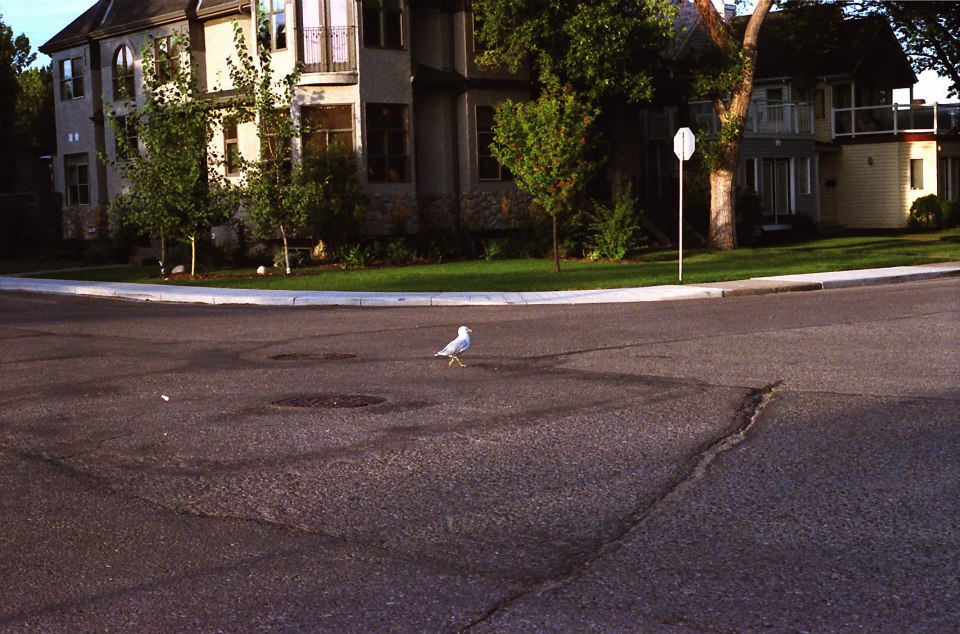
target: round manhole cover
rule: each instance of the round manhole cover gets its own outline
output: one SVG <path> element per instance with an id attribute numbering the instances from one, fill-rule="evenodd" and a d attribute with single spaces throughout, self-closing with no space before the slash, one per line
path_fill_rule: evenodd
<path id="1" fill-rule="evenodd" d="M 353 353 L 341 352 L 321 352 L 317 353 L 288 353 L 275 355 L 270 358 L 279 361 L 305 361 L 328 360 L 341 360 L 355 358 L 357 355 Z"/>
<path id="2" fill-rule="evenodd" d="M 340 395 L 329 394 L 286 398 L 272 402 L 274 406 L 283 407 L 329 409 L 338 408 L 356 408 L 383 403 L 386 399 L 380 397 L 365 395 Z"/>

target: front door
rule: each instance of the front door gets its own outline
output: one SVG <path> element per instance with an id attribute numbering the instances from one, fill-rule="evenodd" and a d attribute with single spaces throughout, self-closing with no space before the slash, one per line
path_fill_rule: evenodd
<path id="1" fill-rule="evenodd" d="M 790 159 L 782 158 L 765 158 L 762 162 L 762 201 L 765 220 L 777 224 L 785 217 L 791 213 L 791 194 Z"/>

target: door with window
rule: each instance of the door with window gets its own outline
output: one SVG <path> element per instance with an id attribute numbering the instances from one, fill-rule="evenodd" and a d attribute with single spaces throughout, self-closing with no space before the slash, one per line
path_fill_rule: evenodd
<path id="1" fill-rule="evenodd" d="M 778 223 L 791 213 L 792 182 L 791 175 L 791 160 L 784 158 L 764 158 L 761 164 L 761 198 L 765 219 L 774 223 Z"/>

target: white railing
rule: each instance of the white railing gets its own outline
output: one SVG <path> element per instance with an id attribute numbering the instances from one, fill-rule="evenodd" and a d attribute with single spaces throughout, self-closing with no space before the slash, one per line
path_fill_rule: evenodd
<path id="1" fill-rule="evenodd" d="M 744 133 L 750 135 L 812 135 L 814 131 L 814 110 L 812 104 L 805 102 L 774 102 L 754 101 L 749 108 L 744 124 Z M 710 102 L 695 102 L 691 104 L 691 120 L 698 129 L 715 132 L 719 131 L 719 121 Z"/>
<path id="2" fill-rule="evenodd" d="M 849 108 L 837 108 L 833 109 L 832 134 L 834 138 L 884 134 L 899 134 L 922 133 L 944 134 L 948 132 L 960 130 L 960 104 L 941 105 L 936 103 L 929 105 L 912 105 L 902 104 Z"/>

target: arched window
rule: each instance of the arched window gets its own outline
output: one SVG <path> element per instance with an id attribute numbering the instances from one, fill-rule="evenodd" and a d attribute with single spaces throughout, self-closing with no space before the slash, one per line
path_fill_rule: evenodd
<path id="1" fill-rule="evenodd" d="M 116 50 L 113 63 L 113 97 L 115 100 L 130 99 L 134 99 L 135 93 L 133 52 L 129 46 L 123 45 Z"/>

